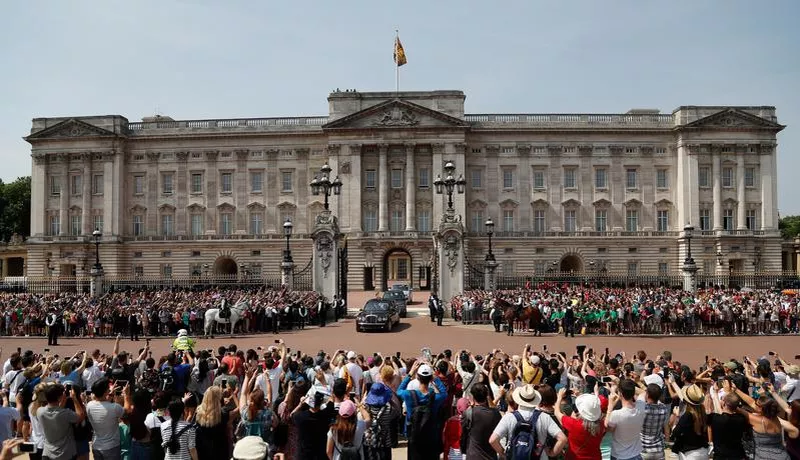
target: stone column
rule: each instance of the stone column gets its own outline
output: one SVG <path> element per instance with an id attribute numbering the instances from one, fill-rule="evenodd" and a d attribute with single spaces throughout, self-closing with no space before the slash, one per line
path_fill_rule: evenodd
<path id="1" fill-rule="evenodd" d="M 60 224 L 59 235 L 64 236 L 68 234 L 69 230 L 69 197 L 71 192 L 70 188 L 69 161 L 69 157 L 66 153 L 61 156 L 63 170 L 61 172 L 61 187 L 59 205 L 60 212 L 59 216 Z"/>
<path id="2" fill-rule="evenodd" d="M 484 285 L 486 290 L 492 292 L 496 289 L 496 270 L 498 265 L 495 260 L 486 260 L 485 264 Z"/>
<path id="3" fill-rule="evenodd" d="M 388 230 L 388 207 L 389 191 L 390 185 L 388 181 L 388 144 L 381 144 L 379 147 L 379 178 L 378 182 L 379 194 L 379 224 L 378 231 L 384 232 Z"/>
<path id="4" fill-rule="evenodd" d="M 83 162 L 83 173 L 82 196 L 82 212 L 81 233 L 84 235 L 90 235 L 94 229 L 93 230 L 92 214 L 91 210 L 93 181 L 92 165 L 91 160 L 93 156 L 89 153 L 80 156 Z"/>
<path id="5" fill-rule="evenodd" d="M 160 234 L 159 210 L 158 205 L 163 187 L 159 160 L 161 155 L 157 152 L 146 152 L 147 161 L 146 191 L 145 198 L 146 208 L 144 219 L 145 231 L 144 235 L 156 235 Z M 172 182 L 173 188 L 172 197 L 177 196 L 177 175 L 173 172 Z"/>
<path id="6" fill-rule="evenodd" d="M 361 198 L 362 182 L 361 159 L 361 144 L 351 144 L 347 146 L 349 150 L 349 157 L 351 168 L 349 179 L 342 187 L 348 191 L 347 199 L 349 219 L 348 224 L 350 232 L 362 232 L 362 203 Z"/>
<path id="7" fill-rule="evenodd" d="M 437 262 L 437 285 L 433 287 L 442 302 L 447 303 L 455 296 L 463 293 L 464 281 L 464 252 L 463 225 L 455 213 L 447 210 L 443 216 L 436 238 Z"/>
<path id="8" fill-rule="evenodd" d="M 103 223 L 104 227 L 103 232 L 104 235 L 117 235 L 127 233 L 123 230 L 118 229 L 114 217 L 114 209 L 118 206 L 123 206 L 123 202 L 115 203 L 114 198 L 115 193 L 114 189 L 113 172 L 113 157 L 103 153 L 102 159 L 104 187 L 103 206 Z M 127 216 L 127 209 L 124 209 L 122 214 Z"/>
<path id="9" fill-rule="evenodd" d="M 49 222 L 46 218 L 47 200 L 50 192 L 49 178 L 47 172 L 48 168 L 47 164 L 48 160 L 45 154 L 39 153 L 32 154 L 33 160 L 31 196 L 31 236 L 46 235 L 49 231 Z"/>
<path id="10" fill-rule="evenodd" d="M 177 196 L 175 201 L 176 207 L 173 224 L 175 234 L 183 236 L 188 235 L 187 226 L 188 221 L 187 212 L 188 197 L 190 190 L 190 178 L 187 172 L 187 162 L 190 152 L 185 151 L 175 153 L 178 161 L 176 183 Z"/>
<path id="11" fill-rule="evenodd" d="M 761 229 L 767 231 L 777 231 L 777 218 L 778 214 L 777 209 L 777 165 L 775 159 L 775 149 L 774 145 L 762 145 L 760 148 L 760 176 L 761 198 Z"/>
<path id="12" fill-rule="evenodd" d="M 288 292 L 293 290 L 293 274 L 294 264 L 293 262 L 283 261 L 281 264 L 281 282 Z"/>
<path id="13" fill-rule="evenodd" d="M 416 174 L 414 158 L 415 144 L 410 143 L 405 145 L 406 153 L 405 177 L 406 207 L 406 231 L 414 231 L 416 214 L 415 199 L 416 186 L 415 177 Z"/>
<path id="14" fill-rule="evenodd" d="M 721 158 L 719 153 L 715 148 L 712 152 L 712 157 L 713 165 L 712 169 L 713 183 L 713 231 L 719 231 L 723 229 L 722 218 L 721 178 Z"/>
<path id="15" fill-rule="evenodd" d="M 696 274 L 698 269 L 693 260 L 691 263 L 685 261 L 683 265 L 683 290 L 689 292 L 695 292 L 697 288 L 696 278 Z"/>
<path id="16" fill-rule="evenodd" d="M 247 149 L 240 149 L 235 151 L 236 159 L 236 169 L 233 182 L 235 214 L 235 233 L 242 234 L 249 234 L 250 232 L 247 209 L 249 192 L 250 188 L 249 179 L 248 160 L 250 151 Z"/>
<path id="17" fill-rule="evenodd" d="M 744 153 L 740 151 L 737 154 L 737 168 L 736 172 L 737 184 L 737 217 L 736 230 L 747 230 L 746 221 L 746 214 L 745 210 L 746 208 L 745 185 L 745 162 Z"/>
<path id="18" fill-rule="evenodd" d="M 444 164 L 443 156 L 444 152 L 444 144 L 432 144 L 431 187 L 433 190 L 433 182 L 437 176 L 444 174 L 443 168 Z M 446 197 L 445 193 L 437 194 L 434 189 L 432 196 L 433 200 L 432 211 L 432 219 L 434 223 L 443 216 L 443 213 L 446 206 Z M 489 201 L 491 202 L 491 196 Z"/>
<path id="19" fill-rule="evenodd" d="M 313 241 L 313 261 L 312 265 L 313 275 L 313 286 L 314 290 L 324 296 L 329 303 L 337 293 L 338 285 L 338 253 L 340 234 L 336 217 L 328 210 L 316 215 L 314 228 L 311 237 Z"/>

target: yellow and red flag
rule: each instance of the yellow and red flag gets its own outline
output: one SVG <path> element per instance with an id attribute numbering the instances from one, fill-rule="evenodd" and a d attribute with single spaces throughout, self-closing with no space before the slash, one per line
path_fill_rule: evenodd
<path id="1" fill-rule="evenodd" d="M 394 61 L 398 67 L 406 64 L 407 60 L 405 52 L 399 37 L 396 37 L 393 56 L 394 57 Z"/>

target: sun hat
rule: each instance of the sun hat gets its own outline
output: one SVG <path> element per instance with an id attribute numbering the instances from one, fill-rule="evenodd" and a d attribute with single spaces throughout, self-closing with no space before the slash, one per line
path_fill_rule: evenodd
<path id="1" fill-rule="evenodd" d="M 531 355 L 529 359 L 531 364 L 535 366 L 540 364 L 540 357 L 537 355 Z"/>
<path id="2" fill-rule="evenodd" d="M 261 436 L 247 436 L 236 442 L 233 452 L 233 460 L 264 460 L 268 452 L 268 445 L 262 440 Z"/>
<path id="3" fill-rule="evenodd" d="M 350 400 L 345 400 L 340 404 L 338 412 L 340 416 L 345 417 L 349 417 L 356 413 L 356 407 L 354 403 Z"/>
<path id="4" fill-rule="evenodd" d="M 724 366 L 726 369 L 734 371 L 738 368 L 738 364 L 737 363 L 733 361 L 730 361 L 726 363 L 725 362 Z"/>
<path id="5" fill-rule="evenodd" d="M 392 390 L 387 385 L 377 382 L 371 385 L 370 390 L 364 402 L 368 405 L 373 406 L 384 406 L 392 399 Z"/>
<path id="6" fill-rule="evenodd" d="M 654 373 L 644 377 L 644 381 L 645 385 L 655 384 L 663 388 L 664 386 L 664 381 L 662 377 L 658 374 Z"/>
<path id="7" fill-rule="evenodd" d="M 422 364 L 417 371 L 417 375 L 422 376 L 431 376 L 433 373 L 431 366 L 427 364 Z"/>
<path id="8" fill-rule="evenodd" d="M 356 357 L 356 353 L 353 351 L 349 351 L 346 356 L 348 360 L 357 358 Z"/>
<path id="9" fill-rule="evenodd" d="M 512 394 L 513 400 L 522 408 L 535 409 L 541 401 L 541 394 L 535 389 L 533 385 L 527 384 L 526 385 L 516 388 Z"/>
<path id="10" fill-rule="evenodd" d="M 682 389 L 683 397 L 684 401 L 690 404 L 695 405 L 699 405 L 703 403 L 705 396 L 703 391 L 700 387 L 695 384 L 687 386 Z"/>
<path id="11" fill-rule="evenodd" d="M 583 419 L 592 422 L 599 420 L 602 414 L 601 407 L 601 402 L 599 398 L 592 394 L 582 394 L 576 398 L 575 402 L 578 412 Z"/>

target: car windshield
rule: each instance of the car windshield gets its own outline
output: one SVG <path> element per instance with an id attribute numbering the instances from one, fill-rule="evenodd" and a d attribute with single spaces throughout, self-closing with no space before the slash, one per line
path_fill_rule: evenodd
<path id="1" fill-rule="evenodd" d="M 386 312 L 389 308 L 389 304 L 385 302 L 369 302 L 364 306 L 364 311 L 373 313 L 378 312 Z"/>
<path id="2" fill-rule="evenodd" d="M 403 291 L 408 289 L 408 286 L 406 285 L 393 285 L 392 288 L 392 290 L 398 290 Z"/>
<path id="3" fill-rule="evenodd" d="M 404 298 L 404 294 L 400 291 L 387 291 L 384 295 L 384 299 L 400 299 Z"/>

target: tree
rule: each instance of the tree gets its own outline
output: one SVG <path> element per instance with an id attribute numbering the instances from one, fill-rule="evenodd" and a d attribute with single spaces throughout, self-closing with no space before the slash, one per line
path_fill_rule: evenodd
<path id="1" fill-rule="evenodd" d="M 6 184 L 0 181 L 0 240 L 8 242 L 13 234 L 17 234 L 25 238 L 30 235 L 31 206 L 31 176 L 18 177 L 14 182 Z"/>
<path id="2" fill-rule="evenodd" d="M 800 235 L 800 215 L 793 215 L 782 217 L 779 221 L 779 229 L 783 238 L 788 239 L 792 239 Z"/>

